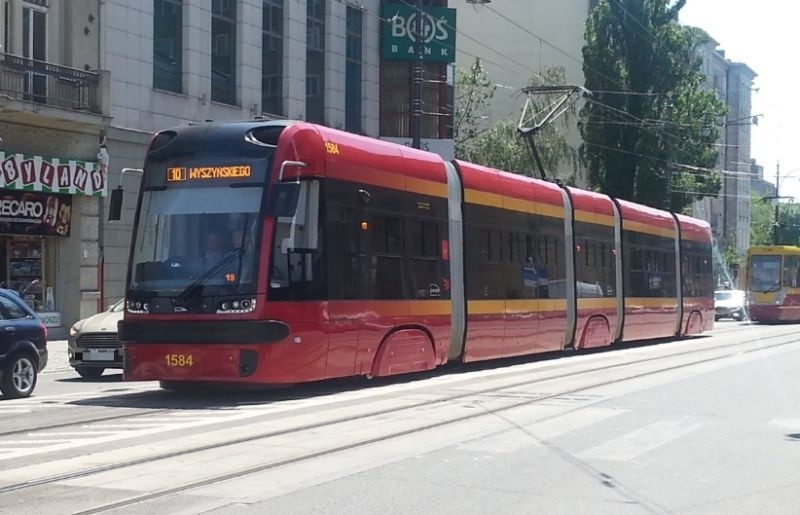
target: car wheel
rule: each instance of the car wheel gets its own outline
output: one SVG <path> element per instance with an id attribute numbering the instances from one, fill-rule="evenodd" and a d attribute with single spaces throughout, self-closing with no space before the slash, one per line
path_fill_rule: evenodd
<path id="1" fill-rule="evenodd" d="M 90 367 L 86 367 L 78 366 L 74 367 L 77 373 L 83 378 L 90 379 L 99 378 L 103 373 L 105 369 L 104 368 Z"/>
<path id="2" fill-rule="evenodd" d="M 8 362 L 3 372 L 2 384 L 0 384 L 0 389 L 5 397 L 10 398 L 22 398 L 30 396 L 34 389 L 37 382 L 37 368 L 34 359 L 27 354 L 15 354 Z"/>
<path id="3" fill-rule="evenodd" d="M 714 319 L 716 321 L 718 321 L 723 317 L 719 316 L 715 316 Z"/>

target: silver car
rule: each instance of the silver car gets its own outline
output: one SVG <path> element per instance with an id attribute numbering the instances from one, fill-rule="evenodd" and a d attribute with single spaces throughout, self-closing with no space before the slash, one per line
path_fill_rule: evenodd
<path id="1" fill-rule="evenodd" d="M 715 292 L 715 320 L 719 320 L 722 318 L 729 317 L 739 321 L 743 320 L 746 316 L 745 303 L 745 292 L 741 290 L 720 290 Z"/>
<path id="2" fill-rule="evenodd" d="M 105 369 L 123 369 L 122 348 L 118 338 L 118 323 L 124 316 L 124 300 L 120 300 L 107 310 L 76 322 L 69 330 L 68 349 L 69 363 L 82 378 L 95 378 L 101 376 Z"/>

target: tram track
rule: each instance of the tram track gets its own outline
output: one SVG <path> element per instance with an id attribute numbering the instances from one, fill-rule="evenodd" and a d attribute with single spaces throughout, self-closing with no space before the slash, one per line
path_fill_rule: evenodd
<path id="1" fill-rule="evenodd" d="M 209 406 L 187 406 L 175 401 L 175 406 L 159 409 L 149 409 L 145 412 L 83 418 L 76 420 L 34 427 L 23 428 L 4 431 L 0 430 L 0 438 L 34 433 L 38 431 L 51 431 L 57 429 L 68 429 L 85 425 L 103 422 L 111 422 L 157 416 L 167 414 L 177 408 L 183 409 L 204 408 Z M 645 348 L 653 343 L 645 343 L 636 342 L 615 346 L 599 348 L 592 352 L 613 353 L 624 349 Z M 461 371 L 468 371 L 484 365 L 489 367 L 493 362 L 464 363 L 453 363 L 452 366 L 459 367 Z M 297 392 L 283 396 L 279 391 L 275 391 L 275 396 L 270 398 L 270 402 L 274 403 L 295 398 Z M 310 391 L 309 396 L 332 393 L 331 391 L 317 386 L 307 387 Z M 169 395 L 156 390 L 126 394 L 134 396 Z M 521 362 L 542 356 L 535 354 L 506 359 Z M 735 328 L 715 329 L 715 334 L 722 334 L 740 331 L 742 327 Z M 507 374 L 510 376 L 531 373 L 528 371 L 514 371 Z M 543 367 L 540 371 L 545 371 L 562 366 L 562 364 Z M 696 352 L 702 352 L 708 349 L 688 350 L 685 354 Z M 568 350 L 561 353 L 565 357 L 570 355 Z M 630 363 L 635 364 L 648 361 L 644 360 Z M 442 374 L 446 374 L 447 370 L 441 369 Z M 722 344 L 726 345 L 738 345 L 736 344 Z M 0 494 L 4 490 L 0 489 Z"/>
<path id="2" fill-rule="evenodd" d="M 551 375 L 542 376 L 543 369 L 518 371 L 508 375 L 501 375 L 499 379 L 512 379 L 518 375 L 535 373 L 536 377 L 522 381 L 506 382 L 497 386 L 472 390 L 420 402 L 411 402 L 401 406 L 378 410 L 372 410 L 352 416 L 335 417 L 315 423 L 294 426 L 281 430 L 266 431 L 239 438 L 229 438 L 222 441 L 95 467 L 25 481 L 0 488 L 0 494 L 28 489 L 156 462 L 297 433 L 309 432 L 352 422 L 466 400 L 482 395 L 548 382 L 591 375 L 616 369 L 622 369 L 705 353 L 712 355 L 673 365 L 622 376 L 611 380 L 591 382 L 576 388 L 563 390 L 531 399 L 527 398 L 498 408 L 468 414 L 356 441 L 322 450 L 209 477 L 170 488 L 132 497 L 79 512 L 83 514 L 98 513 L 127 506 L 223 481 L 387 441 L 436 428 L 543 402 L 559 397 L 577 394 L 601 387 L 678 369 L 726 359 L 737 355 L 770 350 L 798 342 L 794 334 L 788 333 L 759 338 L 761 345 L 752 342 L 728 343 L 676 352 Z M 446 385 L 451 388 L 473 383 L 477 379 L 466 379 L 459 383 Z M 562 361 L 557 368 L 564 368 Z M 775 341 L 770 344 L 762 344 L 768 341 Z M 437 388 L 435 384 L 427 388 Z"/>
<path id="3" fill-rule="evenodd" d="M 274 469 L 340 453 L 459 423 L 499 414 L 519 408 L 589 391 L 599 388 L 689 367 L 718 361 L 739 355 L 765 351 L 796 343 L 798 339 L 793 339 L 742 351 L 736 351 L 629 375 L 609 380 L 595 382 L 575 388 L 563 390 L 531 399 L 525 399 L 497 408 L 487 408 L 468 414 L 444 420 L 361 440 L 323 450 L 246 468 L 193 481 L 170 488 L 135 496 L 82 511 L 75 512 L 75 515 L 93 515 L 188 491 L 194 489 Z M 604 366 L 567 374 L 534 380 L 513 383 L 499 387 L 471 392 L 402 408 L 375 412 L 356 417 L 295 429 L 299 432 L 387 414 L 431 405 L 456 401 L 483 394 L 508 390 L 537 383 L 596 373 L 602 371 L 699 353 L 691 350 L 690 352 L 644 359 L 617 365 Z M 251 442 L 276 436 L 285 432 L 252 436 L 237 443 Z M 728 346 L 717 346 L 706 351 L 719 349 L 723 347 L 740 347 L 741 343 Z M 208 447 L 213 448 L 236 444 L 222 444 Z M 780 335 L 768 339 L 782 338 L 791 335 Z"/>

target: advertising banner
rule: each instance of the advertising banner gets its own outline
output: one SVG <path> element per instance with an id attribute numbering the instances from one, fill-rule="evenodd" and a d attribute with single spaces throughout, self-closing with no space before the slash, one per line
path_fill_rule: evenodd
<path id="1" fill-rule="evenodd" d="M 71 223 L 72 197 L 68 195 L 49 194 L 8 190 L 0 190 L 0 233 L 21 235 L 58 236 L 69 236 Z"/>
<path id="2" fill-rule="evenodd" d="M 415 7 L 403 4 L 384 4 L 382 10 L 383 25 L 382 42 L 382 56 L 387 59 L 402 60 L 416 60 L 416 25 L 417 11 Z M 420 35 L 422 33 L 422 61 L 450 63 L 455 62 L 456 24 L 456 9 L 426 7 L 422 10 Z"/>
<path id="3" fill-rule="evenodd" d="M 16 154 L 0 151 L 0 188 L 38 192 L 93 196 L 105 196 L 107 189 L 107 179 L 105 171 L 97 163 L 84 161 L 58 159 L 24 154 Z"/>

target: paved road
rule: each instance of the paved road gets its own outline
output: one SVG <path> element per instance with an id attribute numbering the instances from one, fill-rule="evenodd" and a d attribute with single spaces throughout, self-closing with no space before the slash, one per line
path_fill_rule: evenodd
<path id="1" fill-rule="evenodd" d="M 424 375 L 414 379 L 365 383 L 349 381 L 284 390 L 173 395 L 156 389 L 153 383 L 69 383 L 70 371 L 42 375 L 43 390 L 29 400 L 0 402 L 0 512 L 29 513 L 237 513 L 755 513 L 797 513 L 800 506 L 800 399 L 800 338 L 792 326 L 762 327 L 723 321 L 711 337 L 547 359 L 515 360 Z"/>

